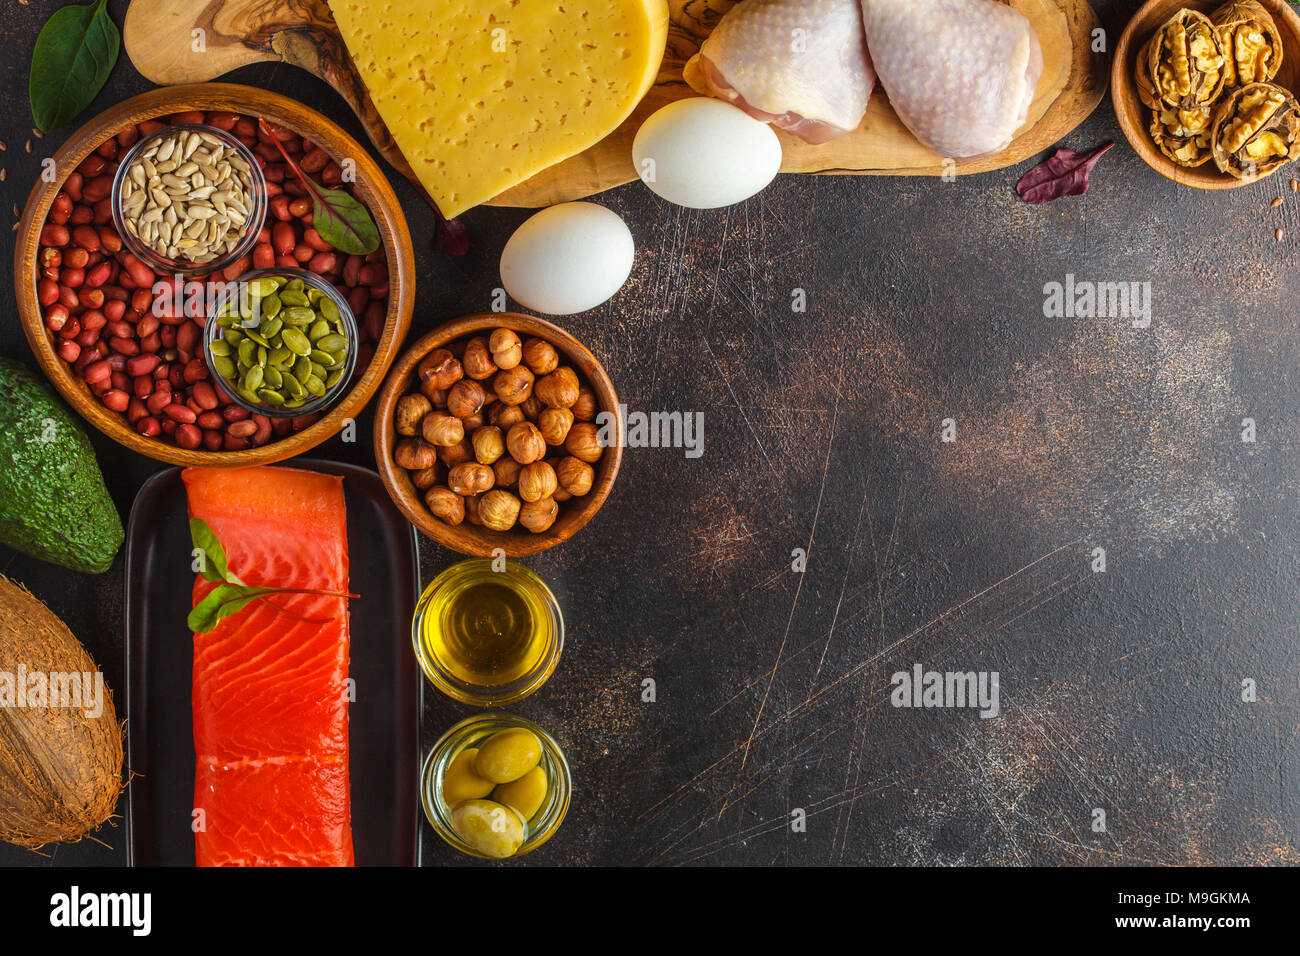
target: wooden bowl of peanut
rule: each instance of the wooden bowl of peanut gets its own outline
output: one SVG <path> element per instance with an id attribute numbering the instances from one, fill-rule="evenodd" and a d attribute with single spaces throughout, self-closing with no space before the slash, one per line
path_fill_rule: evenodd
<path id="1" fill-rule="evenodd" d="M 383 483 L 397 506 L 419 530 L 442 545 L 466 555 L 518 557 L 538 553 L 569 539 L 593 517 L 608 497 L 621 464 L 624 436 L 617 394 L 604 368 L 576 338 L 550 322 L 519 313 L 481 313 L 458 318 L 425 335 L 399 358 L 378 396 L 374 437 L 376 461 Z"/>

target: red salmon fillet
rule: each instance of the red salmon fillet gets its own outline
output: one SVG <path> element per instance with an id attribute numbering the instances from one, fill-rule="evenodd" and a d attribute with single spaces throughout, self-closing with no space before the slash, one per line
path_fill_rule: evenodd
<path id="1" fill-rule="evenodd" d="M 194 808 L 202 811 L 203 828 L 195 833 L 198 866 L 350 866 L 354 862 L 350 822 L 347 695 L 349 640 L 347 599 L 315 595 L 274 595 L 222 620 L 212 632 L 194 635 L 193 714 L 196 767 Z M 349 568 L 342 478 L 289 468 L 258 467 L 237 469 L 192 468 L 182 471 L 191 517 L 206 521 L 224 547 L 230 571 L 247 584 L 347 592 Z M 196 604 L 216 586 L 197 575 L 192 598 Z"/>

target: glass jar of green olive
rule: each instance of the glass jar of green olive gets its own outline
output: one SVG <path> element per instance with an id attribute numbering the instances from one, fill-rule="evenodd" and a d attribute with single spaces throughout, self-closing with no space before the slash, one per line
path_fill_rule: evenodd
<path id="1" fill-rule="evenodd" d="M 422 773 L 421 796 L 427 820 L 442 839 L 462 853 L 486 859 L 511 859 L 532 851 L 549 839 L 562 823 L 569 804 L 571 785 L 569 769 L 561 748 L 553 738 L 532 721 L 509 714 L 494 712 L 472 716 L 456 724 L 440 739 L 426 759 Z"/>

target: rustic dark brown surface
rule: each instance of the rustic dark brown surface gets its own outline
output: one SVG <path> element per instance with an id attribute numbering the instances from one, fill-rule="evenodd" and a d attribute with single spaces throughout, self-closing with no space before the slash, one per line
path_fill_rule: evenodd
<path id="1" fill-rule="evenodd" d="M 674 209 L 633 183 L 601 199 L 628 220 L 640 250 L 631 282 L 610 305 L 561 323 L 591 347 L 632 409 L 703 410 L 707 451 L 692 461 L 677 450 L 629 449 L 612 499 L 580 536 L 528 563 L 557 588 L 569 628 L 565 655 L 551 683 L 516 709 L 556 734 L 573 765 L 575 799 L 563 830 L 527 864 L 1295 863 L 1300 860 L 1300 665 L 1296 544 L 1300 537 L 1297 209 L 1287 173 L 1223 196 L 1176 188 L 1120 145 L 1099 165 L 1090 194 L 1038 208 L 1021 204 L 1011 187 L 1027 166 L 952 183 L 916 179 L 783 177 L 749 204 L 711 213 Z M 473 251 L 457 262 L 431 250 L 432 223 L 407 184 L 397 183 L 417 243 L 418 303 L 412 334 L 490 304 L 500 248 L 525 211 L 483 208 L 468 215 Z M 121 689 L 121 567 L 91 579 L 0 550 L 0 571 L 23 581 L 69 623 Z M 20 201 L 62 130 L 27 152 L 26 53 L 52 2 L 4 7 L 4 208 Z M 1000 671 L 1003 716 L 891 708 L 889 676 L 918 662 L 932 669 Z M 1151 281 L 1155 322 L 1043 318 L 1043 286 L 1071 274 L 1092 281 Z M 233 75 L 298 97 L 360 133 L 338 96 L 298 71 L 266 66 Z M 120 863 L 122 829 L 43 856 L 0 846 L 3 864 Z M 136 488 L 157 466 L 92 436 L 124 517 Z M 1066 144 L 1080 150 L 1119 136 L 1107 103 Z M 468 711 L 429 692 L 424 746 Z M 124 59 L 94 110 L 147 87 Z M 353 445 L 330 441 L 315 453 L 365 463 L 371 447 L 367 424 Z M 8 289 L 0 355 L 27 355 Z M 1136 2 L 1095 3 L 1113 39 Z M 425 828 L 425 864 L 464 863 Z M 426 577 L 454 559 L 428 544 L 422 554 Z M 790 571 L 793 548 L 810 551 L 806 574 Z M 1239 440 L 1243 417 L 1259 422 L 1255 445 Z M 1107 549 L 1107 572 L 1090 571 L 1092 548 Z M 956 419 L 957 442 L 940 443 L 942 419 Z M 1108 833 L 1091 831 L 1092 809 L 1106 809 Z M 791 312 L 792 289 L 807 291 L 807 313 Z M 1258 682 L 1259 702 L 1241 701 L 1244 678 Z M 790 831 L 792 809 L 807 811 L 807 832 Z M 644 679 L 656 681 L 657 702 L 641 703 Z"/>

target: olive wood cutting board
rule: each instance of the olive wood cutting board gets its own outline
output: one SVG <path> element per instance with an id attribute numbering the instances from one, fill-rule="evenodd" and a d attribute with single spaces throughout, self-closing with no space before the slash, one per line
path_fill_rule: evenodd
<path id="1" fill-rule="evenodd" d="M 377 149 L 409 179 L 409 168 L 369 98 L 323 0 L 132 0 L 125 21 L 124 44 L 136 68 L 151 81 L 164 85 L 208 81 L 246 64 L 278 60 L 306 69 L 336 89 L 358 115 Z M 878 86 L 860 129 L 831 143 L 813 146 L 780 132 L 784 154 L 782 171 L 821 174 L 931 175 L 952 171 L 963 175 L 1005 168 L 1037 154 L 1068 134 L 1096 108 L 1106 89 L 1110 55 L 1092 53 L 1092 32 L 1101 25 L 1087 0 L 1008 0 L 1032 22 L 1043 47 L 1045 67 L 1027 123 L 1009 147 L 997 155 L 959 162 L 946 171 L 942 157 L 920 144 L 901 123 Z M 671 23 L 664 61 L 655 85 L 629 119 L 611 135 L 584 152 L 554 166 L 496 198 L 494 204 L 533 207 L 582 198 L 636 179 L 630 151 L 635 131 L 649 114 L 675 99 L 696 95 L 683 78 L 683 67 L 734 0 L 669 0 Z"/>

